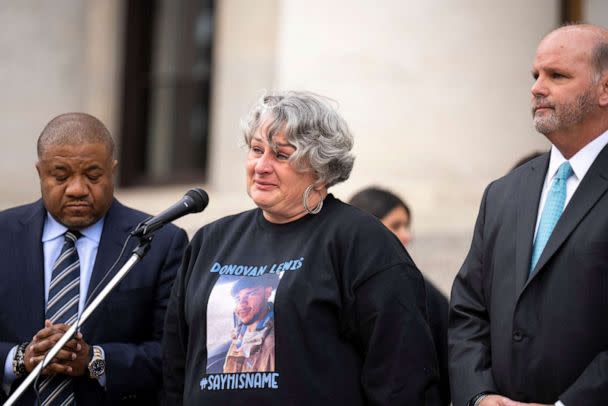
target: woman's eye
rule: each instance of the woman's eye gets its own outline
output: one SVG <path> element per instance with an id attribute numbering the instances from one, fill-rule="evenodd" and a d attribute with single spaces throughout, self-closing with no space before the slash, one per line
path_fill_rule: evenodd
<path id="1" fill-rule="evenodd" d="M 277 159 L 282 160 L 287 160 L 289 159 L 289 155 L 282 153 L 277 153 L 276 155 Z"/>

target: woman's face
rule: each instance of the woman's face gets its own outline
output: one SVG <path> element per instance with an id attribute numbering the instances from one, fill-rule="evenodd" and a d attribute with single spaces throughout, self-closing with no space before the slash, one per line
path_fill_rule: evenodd
<path id="1" fill-rule="evenodd" d="M 401 206 L 397 206 L 387 213 L 381 220 L 384 225 L 397 236 L 404 246 L 407 246 L 411 240 L 410 224 L 410 220 L 408 214 L 405 209 Z"/>
<path id="2" fill-rule="evenodd" d="M 287 143 L 283 133 L 277 134 L 274 138 L 276 149 L 272 148 L 267 139 L 265 130 L 268 126 L 260 126 L 251 141 L 246 163 L 247 189 L 249 195 L 257 206 L 261 208 L 266 219 L 275 223 L 285 223 L 301 217 L 306 213 L 302 201 L 302 197 L 305 189 L 316 181 L 312 170 L 305 172 L 298 172 L 292 165 L 288 158 L 295 152 L 295 147 Z M 320 194 L 312 192 L 310 196 L 309 207 L 314 207 L 319 201 Z"/>

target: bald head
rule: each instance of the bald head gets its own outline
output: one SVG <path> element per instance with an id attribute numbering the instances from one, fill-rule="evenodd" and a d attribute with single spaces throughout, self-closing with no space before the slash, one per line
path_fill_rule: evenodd
<path id="1" fill-rule="evenodd" d="M 99 144 L 104 144 L 108 152 L 108 156 L 113 157 L 115 148 L 113 140 L 108 130 L 102 122 L 96 118 L 86 113 L 66 113 L 53 118 L 45 127 L 38 138 L 37 147 L 38 159 L 42 156 L 46 148 L 50 146 L 66 145 Z"/>
<path id="2" fill-rule="evenodd" d="M 586 54 L 593 70 L 594 78 L 595 82 L 599 81 L 602 75 L 608 71 L 608 30 L 599 26 L 588 24 L 573 24 L 563 26 L 551 32 L 543 38 L 539 46 L 539 49 L 545 45 L 551 44 L 557 41 L 560 42 L 562 47 L 566 47 L 570 45 L 577 48 L 581 52 Z"/>

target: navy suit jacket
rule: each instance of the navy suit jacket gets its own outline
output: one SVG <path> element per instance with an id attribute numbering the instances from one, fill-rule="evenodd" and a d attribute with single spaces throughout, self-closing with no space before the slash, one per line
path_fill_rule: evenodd
<path id="1" fill-rule="evenodd" d="M 161 354 L 160 343 L 167 300 L 188 239 L 185 232 L 174 225 L 168 225 L 155 233 L 149 253 L 128 274 L 89 318 L 81 328 L 84 340 L 90 345 L 101 345 L 105 352 L 106 364 L 106 388 L 101 387 L 98 382 L 86 376 L 75 378 L 74 385 L 77 405 L 157 404 L 157 392 L 161 386 Z M 47 213 L 41 200 L 34 203 L 0 212 L 0 376 L 3 376 L 6 357 L 13 346 L 32 339 L 33 335 L 43 327 L 45 317 L 43 251 L 41 242 L 42 230 Z M 149 216 L 144 213 L 131 209 L 114 200 L 106 216 L 99 246 L 87 294 L 87 298 L 117 258 L 130 231 L 139 223 Z M 106 282 L 115 274 L 131 255 L 138 239 L 131 239 L 121 261 Z M 31 406 L 35 403 L 35 395 L 31 387 L 21 398 L 19 404 Z M 22 380 L 18 380 L 12 386 L 13 391 Z"/>
<path id="2" fill-rule="evenodd" d="M 608 145 L 600 153 L 579 185 L 556 225 L 530 277 L 529 270 L 539 201 L 549 162 L 549 154 L 544 154 L 489 185 L 484 194 L 470 251 L 452 287 L 449 336 L 452 395 L 454 406 L 463 406 L 475 395 L 483 391 L 492 391 L 523 402 L 553 403 L 559 399 L 567 406 L 602 406 L 608 404 Z"/>

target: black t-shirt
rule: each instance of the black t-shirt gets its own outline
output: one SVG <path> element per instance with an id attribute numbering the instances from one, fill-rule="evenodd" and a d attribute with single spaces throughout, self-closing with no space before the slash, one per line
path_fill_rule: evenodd
<path id="1" fill-rule="evenodd" d="M 258 208 L 208 224 L 198 231 L 187 250 L 170 299 L 163 342 L 165 394 L 165 404 L 204 405 L 279 405 L 370 404 L 415 405 L 434 404 L 437 379 L 436 357 L 425 313 L 425 290 L 422 278 L 408 254 L 395 237 L 375 218 L 328 195 L 319 214 L 306 216 L 286 224 L 269 223 Z"/>

